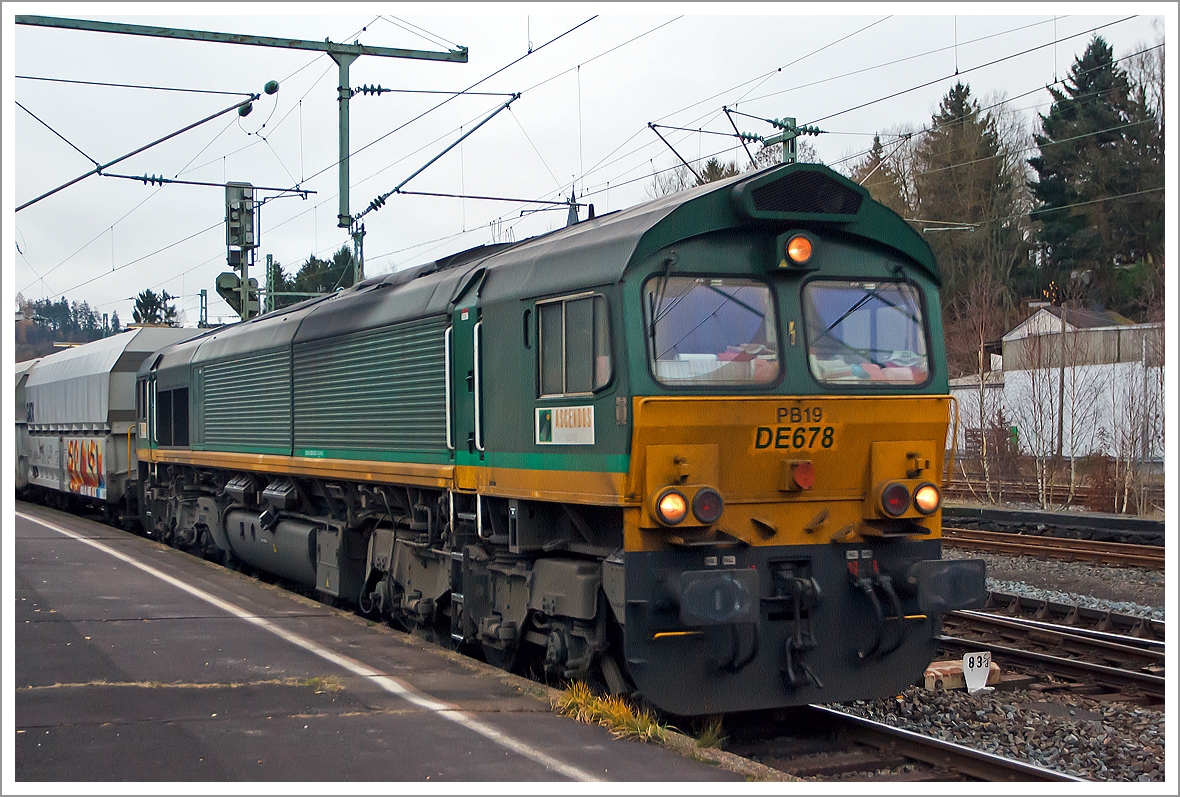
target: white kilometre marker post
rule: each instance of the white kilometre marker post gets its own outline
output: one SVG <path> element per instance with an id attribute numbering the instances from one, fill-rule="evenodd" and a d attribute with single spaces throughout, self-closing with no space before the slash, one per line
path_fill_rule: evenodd
<path id="1" fill-rule="evenodd" d="M 990 651 L 966 653 L 963 658 L 962 669 L 964 680 L 967 690 L 970 694 L 993 691 L 994 687 L 986 686 L 990 672 L 991 662 L 991 655 Z"/>

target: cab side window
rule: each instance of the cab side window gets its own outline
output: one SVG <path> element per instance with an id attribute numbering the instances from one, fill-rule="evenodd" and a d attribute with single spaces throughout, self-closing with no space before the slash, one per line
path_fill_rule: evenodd
<path id="1" fill-rule="evenodd" d="M 612 376 L 612 365 L 607 301 L 604 296 L 595 294 L 572 297 L 537 303 L 539 353 L 539 391 L 541 396 L 581 395 L 590 394 L 609 384 Z"/>

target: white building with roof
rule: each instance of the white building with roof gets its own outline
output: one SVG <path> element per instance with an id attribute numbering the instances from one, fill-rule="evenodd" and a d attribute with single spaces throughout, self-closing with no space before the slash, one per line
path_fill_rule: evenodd
<path id="1" fill-rule="evenodd" d="M 1159 461 L 1163 454 L 1163 323 L 1137 324 L 1113 312 L 1054 307 L 1042 307 L 1002 337 L 1002 369 L 985 373 L 982 386 L 978 374 L 951 380 L 950 392 L 959 402 L 958 451 L 965 456 L 977 455 L 981 430 L 1003 428 L 1015 439 L 1022 454 L 1073 457 L 1101 454 L 1117 458 Z"/>

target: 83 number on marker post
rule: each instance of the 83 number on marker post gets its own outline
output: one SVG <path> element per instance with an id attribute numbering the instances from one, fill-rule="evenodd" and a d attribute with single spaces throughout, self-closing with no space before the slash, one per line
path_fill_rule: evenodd
<path id="1" fill-rule="evenodd" d="M 992 687 L 986 686 L 991 666 L 991 651 L 968 653 L 963 657 L 962 670 L 966 687 L 969 693 L 975 693 L 981 691 L 991 691 Z"/>

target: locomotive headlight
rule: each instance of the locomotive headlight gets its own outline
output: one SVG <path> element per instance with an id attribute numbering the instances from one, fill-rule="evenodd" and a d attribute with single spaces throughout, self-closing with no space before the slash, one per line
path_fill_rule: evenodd
<path id="1" fill-rule="evenodd" d="M 880 501 L 882 510 L 887 514 L 893 517 L 900 517 L 910 508 L 910 495 L 906 486 L 900 483 L 895 482 L 888 485 L 881 491 Z"/>
<path id="2" fill-rule="evenodd" d="M 707 525 L 715 523 L 721 516 L 724 506 L 723 499 L 717 491 L 711 488 L 703 488 L 697 492 L 692 501 L 692 511 L 697 520 Z"/>
<path id="3" fill-rule="evenodd" d="M 688 512 L 688 502 L 683 493 L 675 489 L 667 489 L 656 500 L 656 513 L 660 521 L 668 525 L 676 525 L 683 521 Z"/>
<path id="4" fill-rule="evenodd" d="M 812 254 L 812 243 L 808 238 L 802 235 L 796 235 L 789 239 L 786 245 L 785 251 L 788 258 L 792 263 L 801 265 L 807 263 Z"/>
<path id="5" fill-rule="evenodd" d="M 913 502 L 916 509 L 921 513 L 925 515 L 931 514 L 938 509 L 941 499 L 940 493 L 937 487 L 931 483 L 926 483 L 919 486 L 915 492 L 913 498 Z"/>

